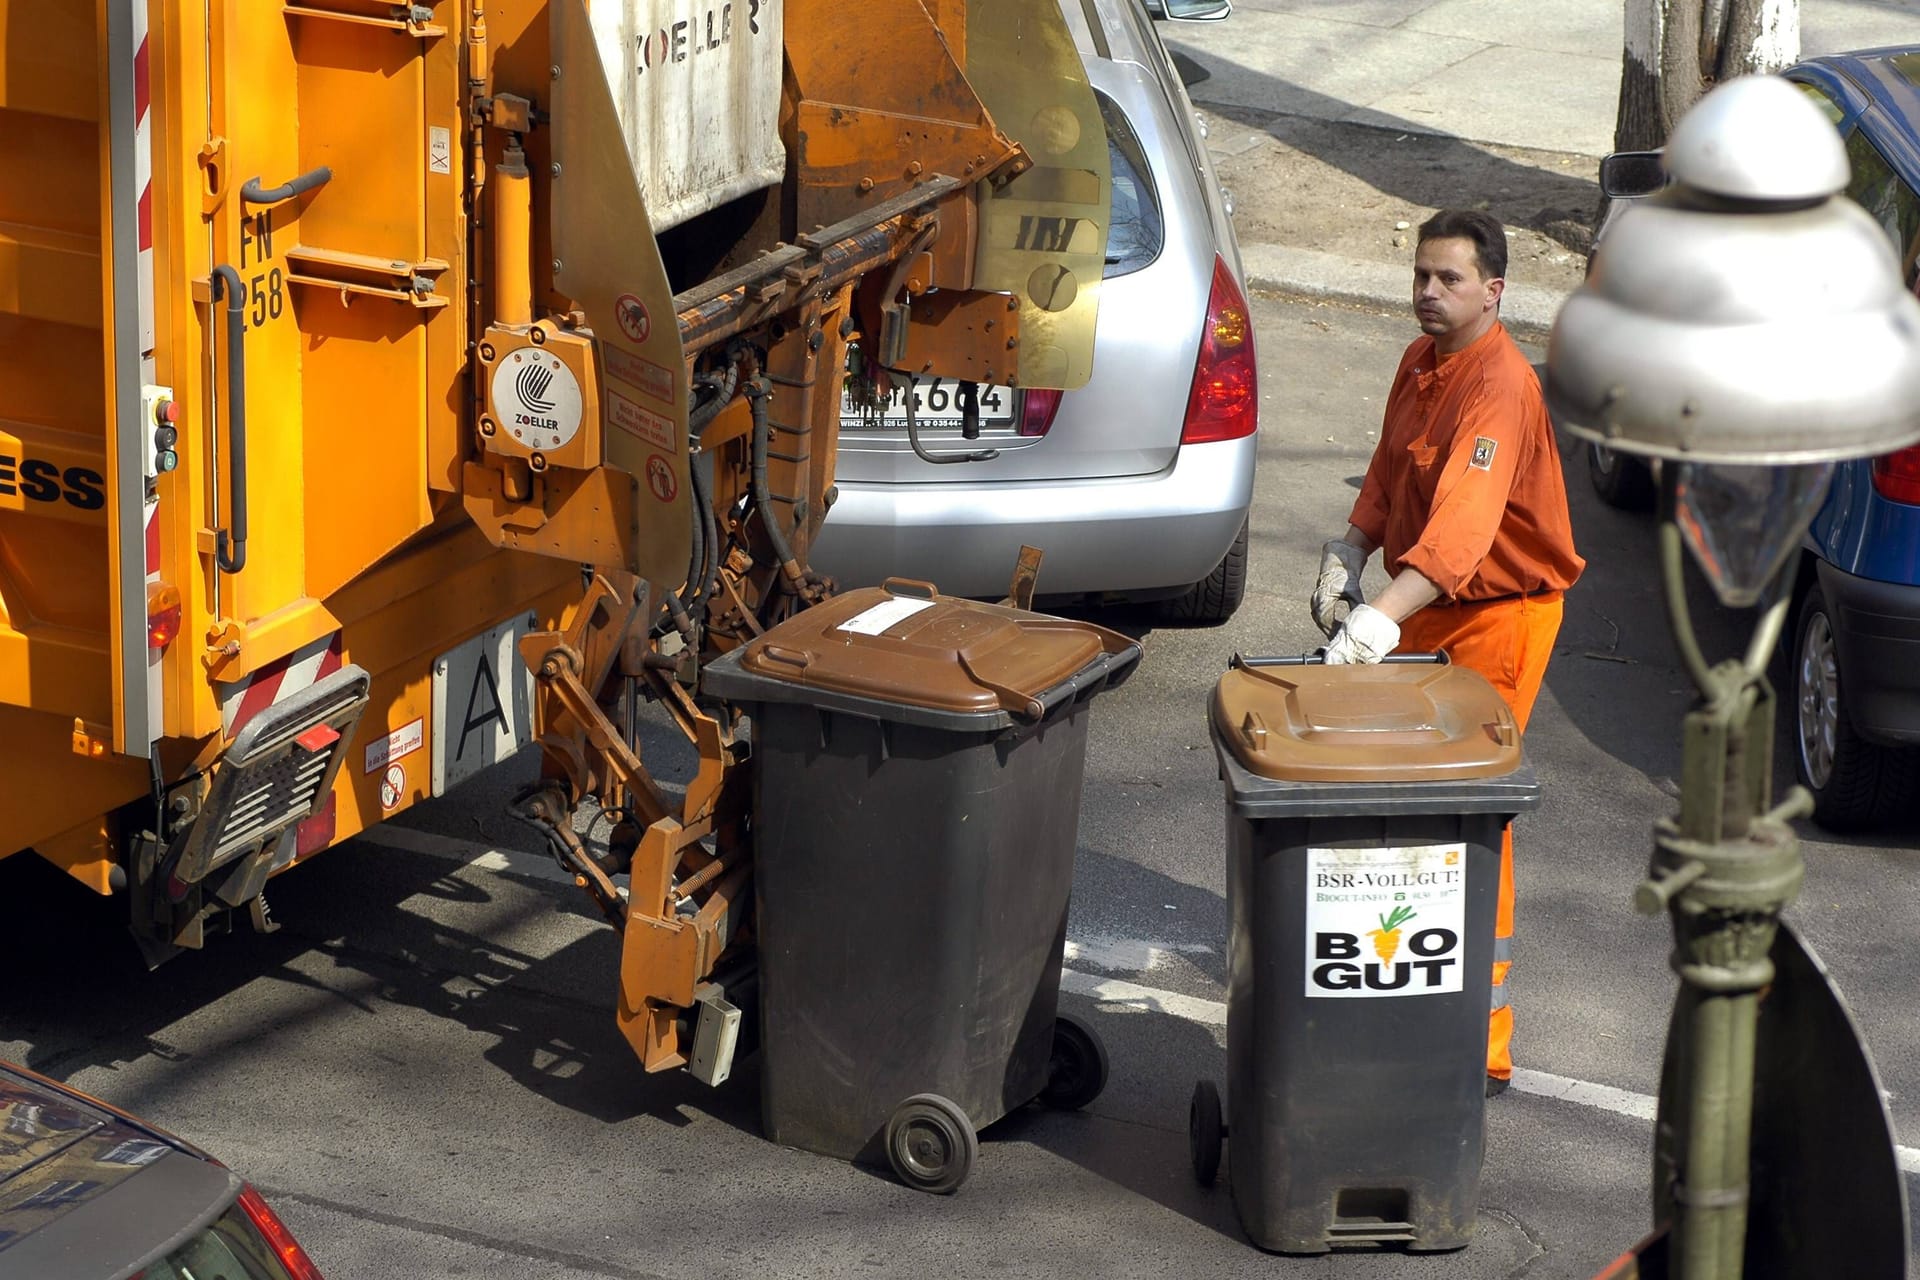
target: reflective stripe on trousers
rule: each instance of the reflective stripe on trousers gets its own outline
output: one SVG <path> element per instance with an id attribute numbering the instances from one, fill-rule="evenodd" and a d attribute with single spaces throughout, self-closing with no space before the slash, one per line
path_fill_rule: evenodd
<path id="1" fill-rule="evenodd" d="M 1523 734 L 1538 694 L 1562 618 L 1563 604 L 1559 593 L 1476 605 L 1424 608 L 1402 623 L 1399 652 L 1428 652 L 1445 649 L 1455 664 L 1479 672 L 1503 696 Z M 1511 1041 L 1514 1017 L 1508 993 L 1514 913 L 1511 829 L 1502 835 L 1493 964 L 1487 1062 L 1488 1075 L 1507 1079 L 1512 1074 Z"/>

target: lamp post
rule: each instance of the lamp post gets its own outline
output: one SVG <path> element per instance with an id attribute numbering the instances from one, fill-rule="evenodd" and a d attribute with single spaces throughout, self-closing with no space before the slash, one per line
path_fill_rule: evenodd
<path id="1" fill-rule="evenodd" d="M 1670 1167 L 1657 1171 L 1656 1206 L 1669 1224 L 1669 1273 L 1687 1280 L 1741 1276 L 1749 1197 L 1756 1030 L 1780 914 L 1798 892 L 1804 865 L 1790 819 L 1811 813 L 1811 798 L 1796 786 L 1781 805 L 1771 805 L 1772 697 L 1763 673 L 1790 606 L 1784 590 L 1764 608 L 1744 657 L 1709 665 L 1687 614 L 1682 546 L 1688 546 L 1724 603 L 1751 606 L 1788 561 L 1821 501 L 1835 461 L 1889 451 L 1920 440 L 1920 304 L 1905 291 L 1881 228 L 1841 193 L 1850 173 L 1838 134 L 1796 88 L 1780 78 L 1755 76 L 1728 82 L 1697 103 L 1674 131 L 1664 157 L 1673 185 L 1617 217 L 1589 280 L 1560 311 L 1549 343 L 1547 397 L 1556 420 L 1577 435 L 1662 462 L 1659 552 L 1667 611 L 1681 656 L 1701 695 L 1685 722 L 1680 814 L 1657 823 L 1650 872 L 1634 896 L 1642 912 L 1669 911 L 1675 943 L 1672 963 L 1681 980 L 1662 1079 L 1659 1121 Z"/>

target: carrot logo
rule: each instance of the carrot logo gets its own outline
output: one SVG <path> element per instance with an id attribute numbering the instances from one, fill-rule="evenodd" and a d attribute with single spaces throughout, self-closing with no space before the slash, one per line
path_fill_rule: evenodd
<path id="1" fill-rule="evenodd" d="M 1372 939 L 1375 952 L 1383 966 L 1391 963 L 1399 948 L 1401 936 L 1401 926 L 1418 914 L 1410 907 L 1402 906 L 1394 909 L 1391 913 L 1380 916 L 1381 927 L 1367 932 Z"/>

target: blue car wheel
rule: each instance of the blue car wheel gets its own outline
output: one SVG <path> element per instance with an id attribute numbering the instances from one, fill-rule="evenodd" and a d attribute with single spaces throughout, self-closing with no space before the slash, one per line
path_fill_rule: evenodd
<path id="1" fill-rule="evenodd" d="M 1854 831 L 1878 826 L 1911 812 L 1916 794 L 1918 760 L 1913 753 L 1870 743 L 1855 733 L 1846 711 L 1843 681 L 1831 612 L 1816 578 L 1809 584 L 1798 613 L 1793 654 L 1795 761 L 1799 779 L 1815 797 L 1815 822 L 1832 831 Z"/>

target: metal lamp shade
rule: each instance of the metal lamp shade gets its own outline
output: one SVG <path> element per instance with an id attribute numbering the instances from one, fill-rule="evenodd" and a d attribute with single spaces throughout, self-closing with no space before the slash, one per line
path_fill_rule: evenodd
<path id="1" fill-rule="evenodd" d="M 1613 223 L 1589 280 L 1560 310 L 1548 346 L 1547 400 L 1556 420 L 1574 433 L 1628 453 L 1700 463 L 1783 464 L 1831 461 L 1886 452 L 1920 440 L 1920 303 L 1903 289 L 1896 261 L 1881 228 L 1854 203 L 1833 193 L 1846 183 L 1847 165 L 1837 134 L 1800 91 L 1775 77 L 1746 77 L 1723 86 L 1697 104 L 1675 133 L 1666 159 L 1676 185 L 1625 210 Z"/>

